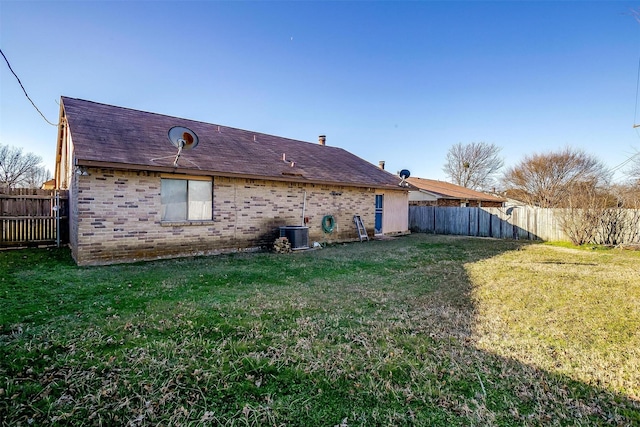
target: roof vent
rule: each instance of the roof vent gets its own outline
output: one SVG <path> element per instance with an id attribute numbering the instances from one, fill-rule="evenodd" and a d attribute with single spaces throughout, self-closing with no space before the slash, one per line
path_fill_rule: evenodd
<path id="1" fill-rule="evenodd" d="M 383 160 L 384 161 L 379 161 L 379 165 L 380 169 L 384 170 L 385 168 L 385 161 Z"/>
<path id="2" fill-rule="evenodd" d="M 320 135 L 319 138 L 319 144 L 323 146 L 326 145 L 326 136 L 324 135 Z"/>

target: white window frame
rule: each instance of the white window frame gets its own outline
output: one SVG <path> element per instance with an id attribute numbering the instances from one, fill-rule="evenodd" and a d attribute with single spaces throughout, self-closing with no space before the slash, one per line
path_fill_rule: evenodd
<path id="1" fill-rule="evenodd" d="M 161 222 L 166 223 L 196 223 L 209 222 L 213 220 L 213 181 L 211 177 L 163 175 L 161 177 Z M 165 183 L 183 181 L 185 181 L 184 198 L 173 204 L 177 205 L 184 204 L 183 206 L 176 206 L 174 210 L 178 210 L 184 209 L 184 215 L 179 212 L 179 216 L 166 217 L 170 214 L 167 210 L 169 204 L 165 199 L 165 188 Z M 208 191 L 202 192 L 202 189 L 198 190 L 197 187 L 202 183 L 208 184 Z M 208 198 L 190 199 L 191 194 L 195 196 L 204 194 L 208 195 Z M 182 195 L 177 190 L 177 197 Z"/>

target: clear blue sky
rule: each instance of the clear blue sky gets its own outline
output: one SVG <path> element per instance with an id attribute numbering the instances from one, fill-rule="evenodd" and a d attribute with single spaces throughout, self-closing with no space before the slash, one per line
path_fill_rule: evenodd
<path id="1" fill-rule="evenodd" d="M 50 121 L 57 122 L 61 95 L 219 124 L 313 142 L 326 133 L 328 145 L 339 146 L 375 164 L 384 159 L 390 172 L 408 168 L 414 176 L 445 180 L 442 170 L 448 149 L 455 143 L 481 141 L 500 145 L 507 166 L 515 165 L 524 155 L 572 147 L 581 148 L 614 168 L 640 149 L 640 135 L 635 131 L 636 89 L 640 51 L 640 24 L 629 14 L 640 2 L 540 1 L 307 2 L 119 1 L 104 2 L 20 1 L 0 0 L 0 46 L 34 101 Z M 0 141 L 40 155 L 49 169 L 54 167 L 56 128 L 47 124 L 33 108 L 3 61 L 0 65 Z"/>

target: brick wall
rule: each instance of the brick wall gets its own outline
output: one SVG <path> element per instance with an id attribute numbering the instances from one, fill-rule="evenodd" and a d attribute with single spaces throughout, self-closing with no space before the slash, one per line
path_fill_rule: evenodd
<path id="1" fill-rule="evenodd" d="M 409 206 L 437 206 L 437 200 L 410 200 L 409 202 Z"/>
<path id="2" fill-rule="evenodd" d="M 460 207 L 461 205 L 461 200 L 459 199 L 438 199 L 437 204 L 437 206 L 446 207 Z"/>
<path id="3" fill-rule="evenodd" d="M 280 225 L 301 225 L 304 204 L 310 242 L 335 242 L 355 240 L 357 236 L 352 215 L 361 215 L 370 235 L 373 235 L 375 209 L 375 191 L 364 188 L 359 188 L 215 177 L 213 183 L 213 221 L 164 223 L 160 220 L 161 210 L 161 178 L 159 173 L 89 169 L 89 176 L 74 175 L 74 186 L 71 197 L 71 243 L 73 256 L 79 265 L 102 264 L 169 257 L 208 254 L 233 250 L 270 246 L 278 235 Z M 336 221 L 335 230 L 330 234 L 324 233 L 321 226 L 324 215 L 333 215 Z"/>
<path id="4" fill-rule="evenodd" d="M 78 208 L 79 208 L 77 195 L 78 181 L 78 176 L 74 174 L 72 179 L 68 181 L 70 185 L 69 188 L 69 243 L 72 253 L 73 258 L 77 260 L 78 258 L 78 223 L 75 218 L 78 218 Z"/>
<path id="5" fill-rule="evenodd" d="M 411 206 L 428 206 L 451 207 L 461 207 L 461 199 L 439 199 L 436 201 L 410 201 L 409 204 Z M 473 200 L 469 200 L 469 204 L 468 207 L 502 207 L 504 203 L 500 202 L 486 201 Z"/>
<path id="6" fill-rule="evenodd" d="M 482 201 L 481 206 L 482 207 L 492 208 L 496 208 L 503 207 L 505 203 L 501 202 L 486 201 Z"/>

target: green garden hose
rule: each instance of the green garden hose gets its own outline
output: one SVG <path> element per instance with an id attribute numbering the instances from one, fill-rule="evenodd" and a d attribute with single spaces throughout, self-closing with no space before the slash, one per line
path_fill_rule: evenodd
<path id="1" fill-rule="evenodd" d="M 322 228 L 325 233 L 332 233 L 335 228 L 336 224 L 335 218 L 331 215 L 325 215 L 322 220 Z"/>

